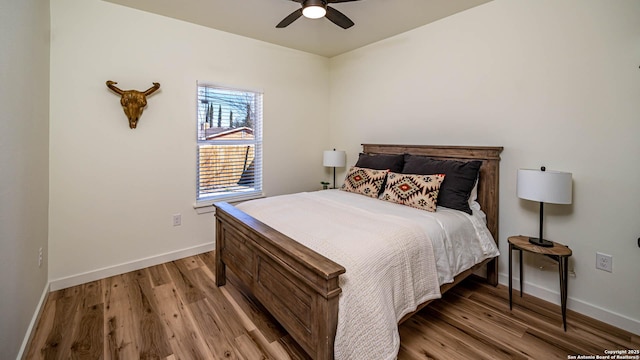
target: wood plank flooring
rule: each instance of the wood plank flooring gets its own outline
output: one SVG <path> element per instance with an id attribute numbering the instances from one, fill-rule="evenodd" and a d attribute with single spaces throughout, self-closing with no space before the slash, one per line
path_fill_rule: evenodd
<path id="1" fill-rule="evenodd" d="M 213 252 L 195 256 L 53 292 L 48 297 L 23 358 L 32 359 L 309 359 L 302 350 L 262 307 L 246 295 L 233 279 L 220 289 L 215 286 Z M 559 306 L 526 295 L 522 298 L 514 295 L 514 310 L 509 312 L 507 289 L 503 286 L 493 287 L 468 279 L 400 326 L 401 344 L 399 359 L 567 359 L 567 355 L 602 355 L 605 349 L 640 349 L 640 337 L 569 311 L 567 332 L 563 332 Z"/>

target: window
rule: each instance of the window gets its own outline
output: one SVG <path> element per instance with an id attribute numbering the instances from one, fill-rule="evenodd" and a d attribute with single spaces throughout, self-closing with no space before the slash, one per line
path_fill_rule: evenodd
<path id="1" fill-rule="evenodd" d="M 197 135 L 198 150 L 197 159 L 198 164 L 197 175 L 197 201 L 199 205 L 221 200 L 228 201 L 262 196 L 262 93 L 223 87 L 198 83 Z"/>

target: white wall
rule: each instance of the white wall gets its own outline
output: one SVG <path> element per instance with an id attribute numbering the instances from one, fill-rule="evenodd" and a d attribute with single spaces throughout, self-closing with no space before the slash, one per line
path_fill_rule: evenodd
<path id="1" fill-rule="evenodd" d="M 538 235 L 538 204 L 518 199 L 515 194 L 516 170 L 521 167 L 534 168 L 544 165 L 551 169 L 573 172 L 574 198 L 572 206 L 546 205 L 545 237 L 569 245 L 573 252 L 570 264 L 577 274 L 569 282 L 569 307 L 640 334 L 640 287 L 638 282 L 640 249 L 635 242 L 640 235 L 640 167 L 637 162 L 640 155 L 640 2 L 633 0 L 608 1 L 594 0 L 557 1 L 553 0 L 520 1 L 496 0 L 434 23 L 331 59 L 330 138 L 334 145 L 348 150 L 348 164 L 354 164 L 361 143 L 466 144 L 504 146 L 501 165 L 500 214 L 501 282 L 507 283 L 508 235 Z M 538 270 L 533 257 L 526 257 L 525 290 L 559 304 L 558 275 L 552 264 L 544 263 L 544 271 Z M 596 251 L 613 255 L 613 274 L 594 269 Z"/>
<path id="2" fill-rule="evenodd" d="M 49 66 L 49 2 L 37 0 L 14 1 L 0 0 L 0 169 L 0 358 L 15 358 L 47 284 L 47 239 L 48 195 Z M 38 249 L 43 248 L 43 267 L 38 267 Z"/>
<path id="3" fill-rule="evenodd" d="M 214 246 L 214 214 L 197 215 L 194 209 L 196 168 L 196 81 L 200 80 L 238 87 L 264 91 L 264 188 L 267 195 L 318 189 L 326 175 L 321 163 L 322 152 L 328 142 L 328 59 L 300 52 L 97 0 L 51 0 L 51 125 L 50 164 L 51 170 L 50 247 L 50 279 L 56 283 L 74 283 L 89 271 L 92 277 L 95 271 L 204 245 Z M 145 90 L 154 82 L 161 82 L 161 89 L 148 98 L 148 105 L 135 131 L 130 129 L 118 97 L 105 87 L 105 80 L 117 81 L 119 88 Z M 173 228 L 171 218 L 174 213 L 182 213 L 182 226 Z"/>

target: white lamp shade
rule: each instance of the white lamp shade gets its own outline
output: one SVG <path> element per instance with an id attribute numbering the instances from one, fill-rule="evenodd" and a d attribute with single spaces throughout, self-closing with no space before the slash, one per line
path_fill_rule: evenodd
<path id="1" fill-rule="evenodd" d="M 344 167 L 346 164 L 346 155 L 345 151 L 327 150 L 329 151 L 324 151 L 323 156 L 323 165 L 327 167 Z"/>
<path id="2" fill-rule="evenodd" d="M 572 200 L 572 174 L 570 173 L 550 170 L 544 171 L 532 169 L 519 169 L 517 175 L 517 196 L 523 199 L 547 203 L 562 204 L 571 204 Z"/>

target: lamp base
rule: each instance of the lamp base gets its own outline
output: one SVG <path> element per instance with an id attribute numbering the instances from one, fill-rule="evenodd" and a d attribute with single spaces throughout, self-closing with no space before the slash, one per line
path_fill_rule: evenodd
<path id="1" fill-rule="evenodd" d="M 529 242 L 532 244 L 542 247 L 553 247 L 554 245 L 555 244 L 551 241 L 544 239 L 529 237 Z"/>

